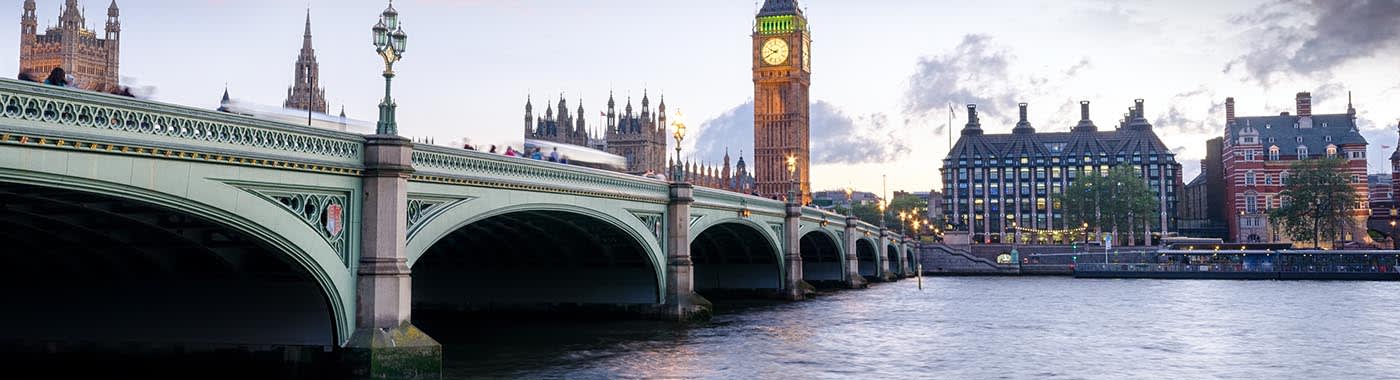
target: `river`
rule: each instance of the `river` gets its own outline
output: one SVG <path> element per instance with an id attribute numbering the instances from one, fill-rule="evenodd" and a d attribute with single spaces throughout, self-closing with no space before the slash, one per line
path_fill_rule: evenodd
<path id="1" fill-rule="evenodd" d="M 912 279 L 856 291 L 833 292 L 805 302 L 720 306 L 712 322 L 687 327 L 658 322 L 482 323 L 443 338 L 445 379 L 510 378 L 551 379 L 788 379 L 913 378 L 984 379 L 994 378 L 1119 379 L 1131 378 L 1234 379 L 1283 378 L 1308 379 L 1357 379 L 1400 378 L 1395 366 L 1400 360 L 1400 283 L 1376 282 L 1168 280 L 1092 280 L 1055 277 L 929 277 L 920 291 Z"/>

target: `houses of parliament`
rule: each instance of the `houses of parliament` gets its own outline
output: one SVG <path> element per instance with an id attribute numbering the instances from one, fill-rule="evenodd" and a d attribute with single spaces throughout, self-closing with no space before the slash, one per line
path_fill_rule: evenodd
<path id="1" fill-rule="evenodd" d="M 532 99 L 527 99 L 524 117 L 524 138 L 589 147 L 624 157 L 626 162 L 626 172 L 635 175 L 658 174 L 669 175 L 676 162 L 667 156 L 667 143 L 671 136 L 668 130 L 666 108 L 664 98 L 660 99 L 656 108 L 652 110 L 648 94 L 644 90 L 639 109 L 634 109 L 630 96 L 620 113 L 613 95 L 609 94 L 606 112 L 599 115 L 605 118 L 605 128 L 601 132 L 591 131 L 587 125 L 585 111 L 581 103 L 572 115 L 562 94 L 556 106 L 548 104 L 543 116 L 535 116 Z M 749 172 L 743 158 L 739 158 L 736 166 L 731 167 L 729 153 L 725 153 L 720 166 L 684 162 L 680 164 L 688 180 L 696 185 L 745 193 L 753 192 L 756 188 L 754 178 Z"/>
<path id="2" fill-rule="evenodd" d="M 103 37 L 99 37 L 96 31 L 87 29 L 85 12 L 76 0 L 66 0 L 59 10 L 59 24 L 46 29 L 44 34 L 39 34 L 35 0 L 24 0 L 21 21 L 20 60 L 19 71 L 42 78 L 56 68 L 63 68 L 66 73 L 73 76 L 77 87 L 85 89 L 105 92 L 116 88 L 119 80 L 120 31 L 119 8 L 114 0 L 109 4 Z"/>

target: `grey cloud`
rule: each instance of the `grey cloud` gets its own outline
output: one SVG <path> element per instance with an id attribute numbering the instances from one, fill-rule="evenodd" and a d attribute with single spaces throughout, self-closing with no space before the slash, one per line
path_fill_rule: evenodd
<path id="1" fill-rule="evenodd" d="M 1013 125 L 1018 118 L 1017 103 L 1036 94 L 1055 93 L 1062 83 L 1093 67 L 1091 61 L 1087 56 L 1064 70 L 1060 78 L 1018 75 L 1012 71 L 1010 65 L 1016 58 L 1011 52 L 992 43 L 991 37 L 980 34 L 970 34 L 965 36 L 956 47 L 941 54 L 921 58 L 910 78 L 902 111 L 906 125 L 930 124 L 933 134 L 943 134 L 945 130 L 948 105 L 954 105 L 961 119 L 967 103 L 979 104 L 979 115 L 985 127 L 991 125 Z M 1066 100 L 1054 114 L 1031 111 L 1040 120 L 1056 123 L 1046 127 L 1067 126 L 1077 118 L 1077 100 Z M 1033 104 L 1032 109 L 1053 109 L 1049 107 L 1041 108 Z M 1063 115 L 1067 109 L 1073 117 Z"/>
<path id="2" fill-rule="evenodd" d="M 909 152 L 911 148 L 907 138 L 897 129 L 890 124 L 886 115 L 879 113 L 867 115 L 851 116 L 827 101 L 816 101 L 810 107 L 810 136 L 811 159 L 814 164 L 849 164 L 890 162 Z M 734 159 L 742 152 L 747 159 L 752 160 L 753 136 L 753 101 L 749 100 L 702 124 L 696 137 L 695 156 L 711 162 L 717 161 L 728 149 Z"/>
<path id="3" fill-rule="evenodd" d="M 1171 134 L 1175 133 L 1188 134 L 1218 134 L 1222 132 L 1223 124 L 1224 106 L 1223 99 L 1218 100 L 1214 92 L 1204 85 L 1195 89 L 1173 95 L 1166 103 L 1166 111 L 1162 113 L 1152 121 L 1155 130 L 1162 134 Z"/>
<path id="4" fill-rule="evenodd" d="M 1292 73 L 1308 75 L 1329 75 L 1336 66 L 1355 60 L 1400 48 L 1400 0 L 1314 0 L 1306 2 L 1302 0 L 1277 0 L 1262 5 L 1249 13 L 1232 17 L 1230 23 L 1243 26 L 1254 26 L 1254 37 L 1247 45 L 1254 47 L 1225 66 L 1226 73 L 1241 66 L 1249 78 L 1262 84 L 1269 84 L 1275 74 Z"/>
<path id="5" fill-rule="evenodd" d="M 949 103 L 960 109 L 964 103 L 978 103 L 985 115 L 991 117 L 1003 117 L 1015 114 L 1004 110 L 1014 109 L 1019 91 L 1011 86 L 1005 86 L 1010 76 L 1009 63 L 1013 56 L 1008 52 L 991 45 L 989 35 L 969 34 L 951 51 L 941 55 L 921 58 L 910 78 L 903 112 L 908 124 L 915 124 L 915 120 L 938 121 L 945 117 Z M 944 123 L 934 123 L 934 133 L 944 133 Z"/>

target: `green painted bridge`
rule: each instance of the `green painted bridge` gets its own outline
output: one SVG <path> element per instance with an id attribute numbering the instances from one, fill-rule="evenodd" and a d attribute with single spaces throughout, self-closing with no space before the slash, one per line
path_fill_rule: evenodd
<path id="1" fill-rule="evenodd" d="M 400 137 L 345 133 L 261 120 L 231 114 L 0 79 L 0 254 L 16 275 L 6 276 L 6 320 L 24 341 L 77 340 L 316 346 L 362 348 L 374 360 L 436 351 L 436 344 L 409 322 L 424 316 L 491 310 L 609 310 L 675 320 L 705 318 L 710 310 L 705 297 L 759 296 L 798 299 L 809 296 L 811 286 L 862 287 L 867 280 L 885 281 L 912 274 L 913 242 L 853 218 L 773 200 L 573 166 L 411 143 Z"/>

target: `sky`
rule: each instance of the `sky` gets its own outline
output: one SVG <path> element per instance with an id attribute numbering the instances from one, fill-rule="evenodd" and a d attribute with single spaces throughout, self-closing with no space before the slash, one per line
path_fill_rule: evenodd
<path id="1" fill-rule="evenodd" d="M 965 124 L 964 103 L 976 103 L 987 133 L 1007 133 L 1015 125 L 1017 102 L 1029 102 L 1030 123 L 1039 131 L 1067 131 L 1078 118 L 1077 102 L 1091 100 L 1093 120 L 1107 127 L 1140 97 L 1155 131 L 1183 162 L 1187 182 L 1198 173 L 1206 139 L 1222 134 L 1225 97 L 1235 96 L 1239 117 L 1294 112 L 1294 93 L 1311 91 L 1314 113 L 1344 113 L 1349 92 L 1358 111 L 1360 129 L 1370 142 L 1370 172 L 1389 172 L 1400 106 L 1400 0 L 1181 0 L 1175 1 L 1037 0 L 982 2 L 915 0 L 799 0 L 811 24 L 813 57 L 811 124 L 813 190 L 852 188 L 868 191 L 926 191 L 938 185 L 937 169 L 948 148 L 948 104 L 956 104 L 952 133 Z M 409 44 L 393 81 L 401 135 L 433 138 L 437 143 L 520 144 L 526 98 L 533 98 L 537 114 L 563 96 L 572 114 L 582 100 L 590 129 L 598 126 L 610 91 L 621 108 L 630 98 L 637 108 L 644 91 L 655 105 L 663 93 L 671 115 L 679 109 L 691 131 L 683 146 L 687 160 L 717 164 L 725 152 L 752 158 L 751 29 L 758 2 L 721 0 L 397 0 Z M 280 106 L 290 86 L 309 5 L 322 83 L 334 114 L 343 106 L 351 119 L 374 121 L 383 91 L 382 62 L 371 46 L 370 30 L 386 2 L 362 0 L 118 0 L 122 16 L 121 71 L 125 83 L 151 90 L 153 100 L 214 109 L 226 85 L 235 100 Z M 0 51 L 12 52 L 0 70 L 17 71 L 20 0 L 3 8 L 16 22 L 0 36 Z M 109 0 L 82 0 L 92 29 L 101 29 Z M 38 3 L 40 29 L 57 23 L 59 0 Z"/>

